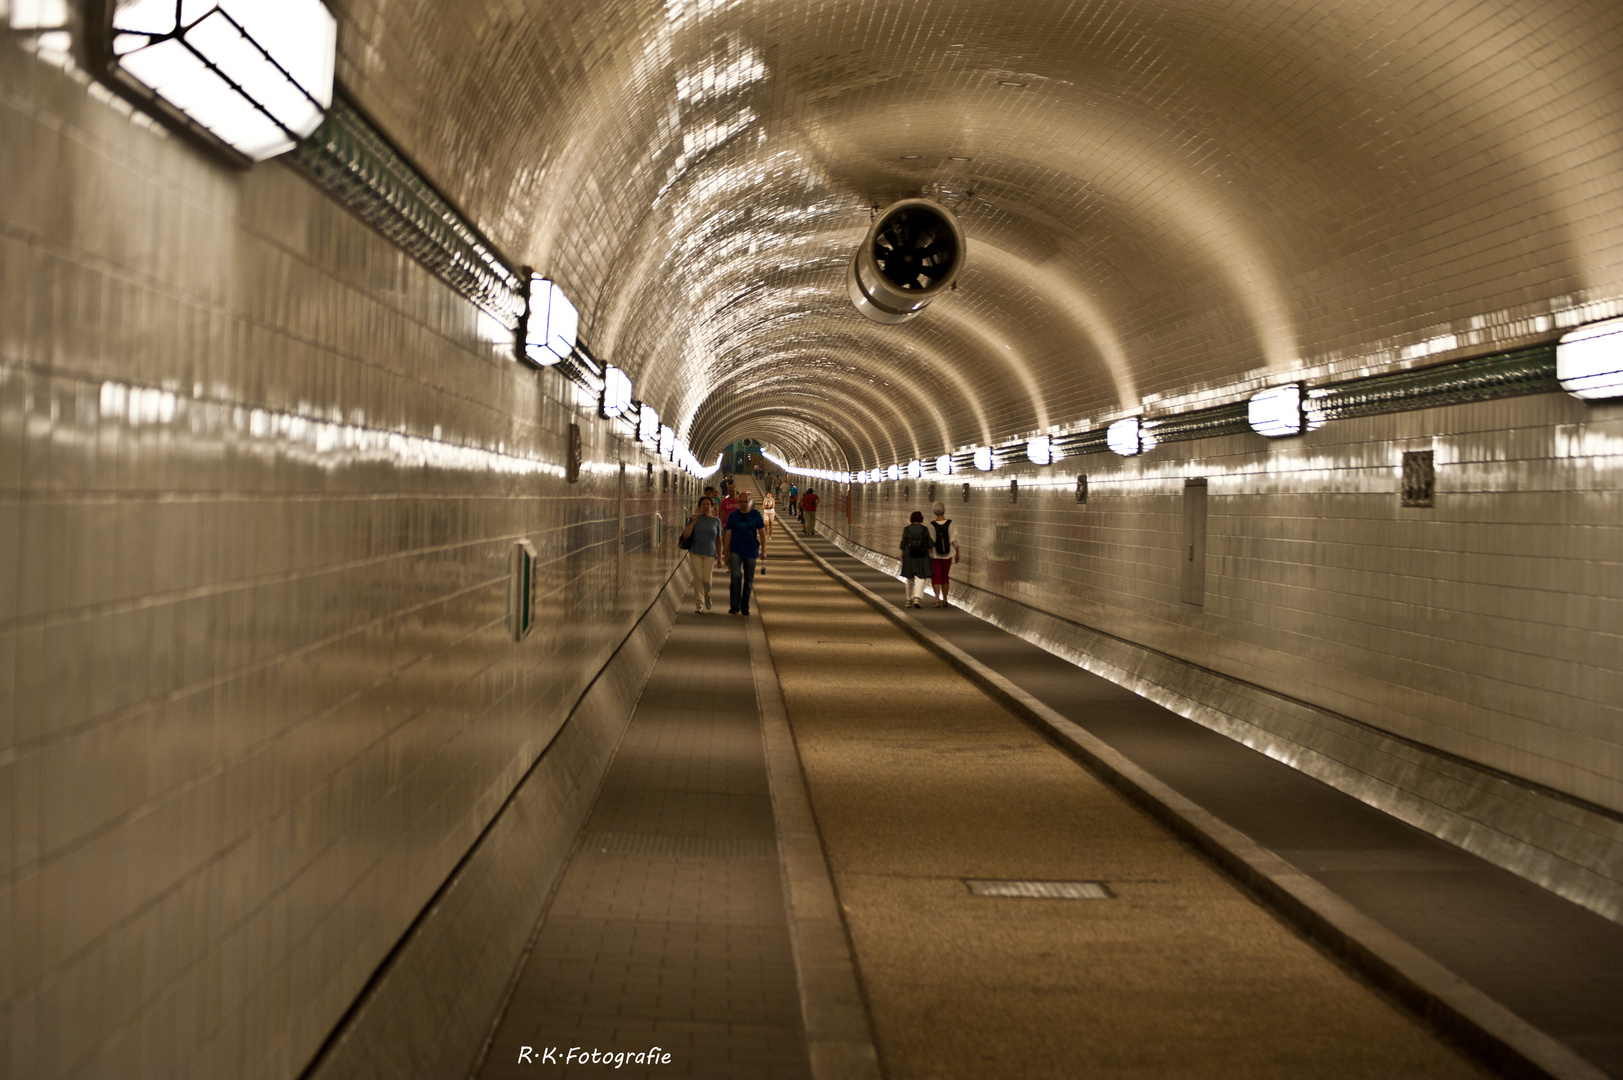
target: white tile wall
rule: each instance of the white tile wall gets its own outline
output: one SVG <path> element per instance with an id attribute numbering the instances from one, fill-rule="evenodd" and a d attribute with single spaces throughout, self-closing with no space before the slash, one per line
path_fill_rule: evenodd
<path id="1" fill-rule="evenodd" d="M 0 1072 L 17 1077 L 291 1076 L 301 1070 L 383 956 L 500 804 L 675 563 L 674 541 L 650 547 L 651 514 L 677 519 L 679 497 L 634 487 L 628 504 L 627 581 L 615 592 L 615 460 L 646 461 L 577 406 L 560 377 L 524 370 L 479 336 L 471 307 L 281 164 L 232 173 L 176 138 L 159 138 L 87 92 L 84 81 L 7 44 L 0 48 L 0 793 L 0 924 L 4 929 Z M 509 643 L 503 625 L 507 548 L 525 535 L 540 547 L 541 625 L 522 646 Z M 561 478 L 564 431 L 580 420 L 596 468 L 574 487 Z"/>
<path id="2" fill-rule="evenodd" d="M 964 580 L 1066 618 L 1612 809 L 1623 809 L 1623 404 L 1586 404 L 1559 393 L 1336 422 L 1301 438 L 1270 443 L 1256 435 L 1159 446 L 1138 459 L 1100 453 L 981 478 L 956 476 L 945 501 L 962 537 Z M 1206 600 L 1202 608 L 1180 603 L 1181 497 L 1184 477 L 1205 476 L 1210 483 Z M 891 552 L 909 510 L 927 509 L 927 480 L 901 499 L 902 481 L 867 487 L 854 503 L 850 536 L 869 549 Z M 1435 447 L 1438 480 L 1434 508 L 1401 508 L 1398 463 L 1405 448 Z M 843 503 L 829 500 L 823 521 L 844 530 Z M 1074 502 L 1075 473 L 1088 474 L 1089 503 Z M 1019 503 L 1010 503 L 1010 475 L 1020 475 Z M 970 503 L 957 494 L 964 478 L 975 484 Z"/>

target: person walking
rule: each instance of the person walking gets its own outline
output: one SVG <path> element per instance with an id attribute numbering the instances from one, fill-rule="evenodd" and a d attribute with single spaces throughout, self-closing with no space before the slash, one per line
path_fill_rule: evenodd
<path id="1" fill-rule="evenodd" d="M 711 609 L 712 576 L 715 569 L 722 565 L 720 541 L 723 530 L 721 520 L 716 515 L 716 503 L 707 496 L 699 501 L 694 517 L 688 521 L 681 538 L 688 542 L 689 560 L 693 581 L 695 613 L 701 614 Z"/>
<path id="2" fill-rule="evenodd" d="M 904 527 L 899 547 L 901 554 L 901 574 L 905 578 L 906 590 L 905 607 L 920 608 L 927 578 L 932 572 L 932 561 L 930 557 L 932 542 L 930 531 L 923 523 L 923 513 L 913 510 L 908 525 Z"/>
<path id="3" fill-rule="evenodd" d="M 728 554 L 730 563 L 730 614 L 749 615 L 753 582 L 760 551 L 759 532 L 765 525 L 760 513 L 753 509 L 753 494 L 747 490 L 740 493 L 739 507 L 726 520 L 723 545 Z"/>
<path id="4" fill-rule="evenodd" d="M 819 497 L 813 488 L 808 487 L 807 491 L 801 500 L 801 516 L 804 533 L 809 536 L 815 536 L 815 521 Z"/>
<path id="5" fill-rule="evenodd" d="M 791 482 L 789 490 L 789 499 L 788 504 L 790 517 L 796 517 L 799 515 L 799 500 L 800 492 L 797 484 Z"/>
<path id="6" fill-rule="evenodd" d="M 771 490 L 768 488 L 762 499 L 761 511 L 765 525 L 763 536 L 768 540 L 772 537 L 776 511 L 776 500 Z"/>
<path id="7" fill-rule="evenodd" d="M 738 507 L 738 501 L 735 495 L 728 491 L 719 502 L 719 520 L 724 524 L 729 520 L 731 515 Z"/>
<path id="8" fill-rule="evenodd" d="M 959 546 L 951 532 L 952 520 L 945 518 L 945 503 L 937 501 L 932 506 L 934 519 L 930 526 L 933 536 L 929 555 L 932 577 L 932 586 L 937 607 L 949 607 L 950 567 L 959 559 Z"/>

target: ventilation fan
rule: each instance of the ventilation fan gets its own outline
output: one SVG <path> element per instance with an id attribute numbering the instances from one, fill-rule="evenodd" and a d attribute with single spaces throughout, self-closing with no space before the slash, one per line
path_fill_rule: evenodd
<path id="1" fill-rule="evenodd" d="M 951 287 L 963 264 L 966 247 L 963 233 L 951 211 L 927 199 L 908 199 L 892 205 L 878 216 L 848 268 L 847 285 L 852 301 L 864 316 L 879 323 L 896 324 L 912 319 L 938 295 Z"/>

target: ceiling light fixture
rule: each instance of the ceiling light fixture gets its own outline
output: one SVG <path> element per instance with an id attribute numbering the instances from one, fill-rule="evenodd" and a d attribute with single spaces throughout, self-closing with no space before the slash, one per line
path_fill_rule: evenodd
<path id="1" fill-rule="evenodd" d="M 243 165 L 286 152 L 317 129 L 332 101 L 337 21 L 319 0 L 222 0 L 218 3 L 136 0 L 130 3 L 110 4 L 108 75 L 117 87 L 153 113 L 206 139 Z"/>
<path id="2" fill-rule="evenodd" d="M 605 418 L 612 419 L 624 416 L 631 408 L 633 385 L 627 373 L 617 367 L 610 365 L 605 368 L 601 408 L 601 413 Z"/>
<path id="3" fill-rule="evenodd" d="M 578 311 L 556 283 L 537 275 L 532 275 L 526 320 L 524 358 L 541 367 L 551 366 L 570 356 L 578 342 Z"/>
<path id="4" fill-rule="evenodd" d="M 1560 337 L 1556 352 L 1557 377 L 1565 391 L 1582 399 L 1595 400 L 1623 397 L 1623 317 L 1589 324 Z"/>
<path id="5" fill-rule="evenodd" d="M 1143 449 L 1140 420 L 1136 417 L 1116 421 L 1107 428 L 1107 445 L 1110 450 L 1121 456 L 1133 456 L 1139 454 Z"/>
<path id="6" fill-rule="evenodd" d="M 1299 383 L 1262 390 L 1250 398 L 1248 404 L 1248 422 L 1255 432 L 1270 438 L 1286 437 L 1302 433 L 1307 427 L 1303 411 L 1304 395 Z"/>
<path id="7" fill-rule="evenodd" d="M 953 466 L 951 454 L 944 454 L 939 456 L 935 461 L 935 468 L 936 472 L 942 475 L 951 475 L 953 471 Z"/>

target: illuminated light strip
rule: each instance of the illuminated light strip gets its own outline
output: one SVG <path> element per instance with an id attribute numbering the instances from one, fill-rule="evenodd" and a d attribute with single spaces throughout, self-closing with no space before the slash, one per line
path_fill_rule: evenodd
<path id="1" fill-rule="evenodd" d="M 174 424 L 206 436 L 212 431 L 222 438 L 269 444 L 264 448 L 329 470 L 378 463 L 400 468 L 423 468 L 522 476 L 545 475 L 566 477 L 564 464 L 534 456 L 510 453 L 501 442 L 494 448 L 449 442 L 438 435 L 426 436 L 313 417 L 302 413 L 251 407 L 209 398 L 192 397 L 163 389 L 109 381 L 99 386 L 99 417 L 134 427 L 154 427 Z M 681 466 L 697 478 L 709 477 L 721 468 L 722 455 L 707 469 L 683 448 Z M 612 462 L 585 465 L 587 471 L 613 472 L 617 466 Z M 206 415 L 202 429 L 195 427 L 194 414 L 200 410 Z"/>
<path id="2" fill-rule="evenodd" d="M 1284 423 L 1270 415 L 1277 410 L 1261 404 L 1254 410 L 1251 398 L 1181 412 L 1123 418 L 1110 425 L 1079 429 L 1057 435 L 1015 439 L 997 446 L 979 446 L 942 456 L 960 473 L 990 452 L 992 471 L 1021 460 L 1038 463 L 1031 453 L 1046 439 L 1051 461 L 1114 449 L 1109 444 L 1109 428 L 1117 428 L 1117 444 L 1126 450 L 1136 443 L 1128 436 L 1129 421 L 1137 421 L 1137 454 L 1164 443 L 1246 434 L 1255 431 L 1273 437 L 1316 429 L 1329 421 L 1554 391 L 1564 389 L 1557 376 L 1557 346 L 1553 343 L 1421 368 L 1382 374 L 1306 388 L 1301 403 L 1301 426 Z M 1273 388 L 1251 396 L 1261 397 L 1281 388 Z"/>
<path id="3" fill-rule="evenodd" d="M 690 454 L 687 455 L 692 464 L 688 467 L 688 471 L 698 478 L 702 479 L 716 473 L 721 467 L 724 458 L 724 454 L 719 453 L 715 463 L 707 469 L 703 468 L 702 463 Z"/>
<path id="4" fill-rule="evenodd" d="M 793 465 L 771 453 L 763 449 L 761 453 L 764 458 L 783 469 L 786 473 L 807 476 L 833 483 L 850 483 L 854 480 L 852 474 L 848 472 L 805 468 Z"/>

